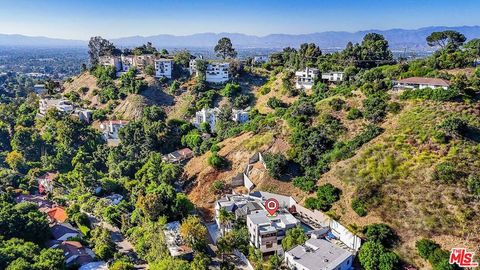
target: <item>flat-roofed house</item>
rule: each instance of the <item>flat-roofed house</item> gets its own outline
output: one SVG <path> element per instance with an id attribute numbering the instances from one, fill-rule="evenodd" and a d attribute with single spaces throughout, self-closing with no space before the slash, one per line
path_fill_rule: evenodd
<path id="1" fill-rule="evenodd" d="M 354 258 L 354 254 L 350 251 L 324 239 L 311 238 L 302 245 L 298 245 L 291 249 L 285 252 L 285 263 L 290 269 L 307 270 L 348 270 L 352 269 L 352 265 Z"/>
<path id="2" fill-rule="evenodd" d="M 394 81 L 394 88 L 395 90 L 404 89 L 418 89 L 431 88 L 433 89 L 438 88 L 442 88 L 446 90 L 450 87 L 451 83 L 447 80 L 439 78 L 412 77 L 408 78 L 407 78 L 396 81 Z"/>
<path id="3" fill-rule="evenodd" d="M 39 111 L 40 115 L 45 115 L 48 110 L 49 109 L 53 108 L 61 112 L 66 113 L 72 113 L 74 109 L 74 107 L 71 103 L 70 101 L 63 99 L 40 99 L 39 102 Z"/>
<path id="4" fill-rule="evenodd" d="M 175 221 L 165 224 L 163 232 L 165 236 L 165 243 L 169 252 L 172 257 L 178 258 L 182 258 L 188 260 L 193 260 L 193 250 L 185 244 L 184 240 L 180 234 L 180 221 Z"/>
<path id="5" fill-rule="evenodd" d="M 161 58 L 162 59 L 157 59 L 154 61 L 155 65 L 155 77 L 159 78 L 160 77 L 164 77 L 170 79 L 172 78 L 173 61 L 174 60 Z"/>
<path id="6" fill-rule="evenodd" d="M 249 116 L 248 109 L 250 108 L 248 108 L 244 110 L 238 109 L 232 109 L 232 120 L 238 123 L 244 123 L 248 121 L 249 120 Z"/>
<path id="7" fill-rule="evenodd" d="M 193 121 L 194 126 L 198 128 L 199 128 L 202 123 L 208 123 L 212 132 L 215 131 L 215 127 L 218 114 L 220 113 L 220 109 L 218 108 L 204 108 L 200 111 L 196 112 L 195 117 Z"/>
<path id="8" fill-rule="evenodd" d="M 134 56 L 132 55 L 122 55 L 121 58 L 121 67 L 122 65 L 121 71 L 123 72 L 127 72 L 130 68 L 134 66 Z"/>
<path id="9" fill-rule="evenodd" d="M 105 121 L 100 123 L 100 129 L 102 133 L 102 137 L 106 140 L 109 145 L 114 146 L 118 145 L 120 141 L 119 140 L 119 130 L 129 123 L 127 122 L 129 121 L 119 120 L 112 120 L 108 121 Z"/>
<path id="10" fill-rule="evenodd" d="M 340 82 L 344 80 L 344 72 L 323 72 L 321 76 L 322 80 L 324 80 L 330 82 L 337 83 L 335 82 Z"/>
<path id="11" fill-rule="evenodd" d="M 230 79 L 229 68 L 230 64 L 227 62 L 213 62 L 207 64 L 205 72 L 205 81 L 213 83 L 222 83 L 226 82 Z M 197 64 L 198 59 L 191 59 L 189 65 L 189 70 L 191 75 L 199 76 L 198 75 L 197 68 L 198 62 Z"/>
<path id="12" fill-rule="evenodd" d="M 283 209 L 282 210 L 278 210 L 276 216 L 270 216 L 267 211 L 262 209 L 260 210 L 254 211 L 247 215 L 247 226 L 250 238 L 250 243 L 256 248 L 260 249 L 261 252 L 266 255 L 278 253 L 282 253 L 283 251 L 281 244 L 281 240 L 285 237 L 287 230 L 300 225 L 300 221 L 296 219 L 293 215 Z"/>
<path id="13" fill-rule="evenodd" d="M 296 88 L 299 89 L 311 89 L 313 86 L 319 74 L 319 70 L 315 68 L 308 68 L 308 67 L 304 69 L 306 70 L 297 71 L 295 72 L 296 82 Z"/>
<path id="14" fill-rule="evenodd" d="M 107 55 L 109 56 L 103 56 L 99 57 L 99 64 L 105 66 L 111 66 L 115 67 L 115 71 L 117 72 L 122 70 L 122 64 L 121 57 L 119 56 L 113 56 Z"/>

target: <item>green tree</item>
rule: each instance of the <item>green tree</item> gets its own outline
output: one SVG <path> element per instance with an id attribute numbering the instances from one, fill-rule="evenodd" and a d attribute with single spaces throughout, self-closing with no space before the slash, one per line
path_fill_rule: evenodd
<path id="1" fill-rule="evenodd" d="M 180 65 L 186 68 L 189 66 L 189 62 L 191 58 L 191 55 L 189 51 L 187 50 L 182 50 L 175 53 L 173 60 L 175 64 Z"/>
<path id="2" fill-rule="evenodd" d="M 232 43 L 230 39 L 226 37 L 224 37 L 219 40 L 217 44 L 214 48 L 214 50 L 218 57 L 222 57 L 222 59 L 232 58 L 236 58 L 237 53 L 233 47 Z"/>
<path id="3" fill-rule="evenodd" d="M 124 260 L 120 259 L 122 260 L 116 260 L 109 268 L 109 270 L 135 270 L 134 264 L 128 261 Z"/>
<path id="4" fill-rule="evenodd" d="M 364 269 L 369 270 L 390 270 L 395 268 L 399 261 L 398 257 L 395 253 L 386 251 L 384 247 L 381 243 L 373 241 L 368 241 L 361 246 L 358 256 L 360 263 Z"/>
<path id="5" fill-rule="evenodd" d="M 296 227 L 288 230 L 287 231 L 285 236 L 282 240 L 282 246 L 285 251 L 287 251 L 298 245 L 304 244 L 307 240 L 308 239 L 303 229 L 299 226 Z"/>
<path id="6" fill-rule="evenodd" d="M 102 56 L 113 55 L 118 55 L 120 52 L 111 42 L 99 36 L 94 36 L 96 37 L 91 37 L 88 45 L 89 51 L 88 51 L 90 59 L 90 61 L 92 65 L 97 65 L 100 57 Z"/>
<path id="7" fill-rule="evenodd" d="M 397 236 L 393 230 L 394 229 L 390 228 L 387 224 L 380 223 L 376 223 L 378 224 L 372 224 L 365 226 L 363 231 L 365 235 L 369 241 L 376 241 L 387 247 L 391 247 L 395 242 L 397 238 Z"/>
<path id="8" fill-rule="evenodd" d="M 59 270 L 64 269 L 65 258 L 62 250 L 58 249 L 43 249 L 38 256 L 35 256 L 33 267 L 34 269 L 39 270 Z"/>
<path id="9" fill-rule="evenodd" d="M 373 67 L 379 63 L 383 63 L 383 64 L 391 62 L 393 59 L 393 55 L 389 48 L 388 42 L 383 35 L 375 33 L 369 33 L 364 36 L 361 46 L 360 57 L 362 61 L 361 66 L 366 68 Z"/>
<path id="10" fill-rule="evenodd" d="M 439 46 L 443 49 L 449 46 L 450 46 L 454 49 L 456 49 L 460 46 L 466 41 L 466 37 L 462 34 L 456 31 L 450 30 L 445 30 L 447 31 L 433 32 L 426 38 L 426 40 L 428 45 L 433 47 L 434 46 Z"/>
<path id="11" fill-rule="evenodd" d="M 188 216 L 182 223 L 180 227 L 180 233 L 182 237 L 191 248 L 198 251 L 203 250 L 206 244 L 207 230 L 205 226 L 201 222 L 199 218 L 195 216 Z"/>
<path id="12" fill-rule="evenodd" d="M 190 265 L 190 269 L 193 270 L 206 270 L 208 269 L 208 265 L 212 262 L 211 261 L 210 257 L 209 257 L 203 253 L 199 253 L 195 255 L 193 260 Z"/>
<path id="13" fill-rule="evenodd" d="M 274 178 L 280 178 L 285 171 L 286 169 L 287 161 L 284 155 L 283 155 L 279 153 L 265 153 L 263 156 L 264 161 L 266 165 L 266 167 L 270 176 Z"/>

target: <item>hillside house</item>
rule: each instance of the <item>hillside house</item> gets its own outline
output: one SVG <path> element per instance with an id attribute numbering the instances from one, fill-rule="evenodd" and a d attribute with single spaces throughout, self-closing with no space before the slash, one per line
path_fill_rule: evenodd
<path id="1" fill-rule="evenodd" d="M 180 258 L 188 260 L 193 260 L 193 250 L 185 244 L 184 240 L 180 234 L 180 221 L 175 221 L 165 224 L 163 232 L 165 236 L 165 242 L 171 256 L 175 258 Z"/>
<path id="2" fill-rule="evenodd" d="M 74 112 L 75 115 L 78 116 L 79 120 L 86 123 L 90 123 L 90 122 L 92 119 L 92 111 L 87 109 L 80 108 L 76 108 Z"/>
<path id="3" fill-rule="evenodd" d="M 154 66 L 154 62 L 156 58 L 153 54 L 145 54 L 141 55 L 134 55 L 133 58 L 133 65 L 136 67 L 140 70 L 142 70 L 148 65 Z"/>
<path id="4" fill-rule="evenodd" d="M 248 121 L 249 119 L 249 115 L 248 110 L 250 108 L 246 108 L 248 109 L 243 110 L 232 109 L 232 120 L 238 123 L 244 123 Z"/>
<path id="5" fill-rule="evenodd" d="M 49 172 L 37 178 L 38 187 L 39 191 L 40 194 L 44 194 L 53 192 L 54 182 L 54 180 L 58 174 L 59 173 L 55 173 Z"/>
<path id="6" fill-rule="evenodd" d="M 167 154 L 162 156 L 162 161 L 166 162 L 175 163 L 179 163 L 189 159 L 193 157 L 194 155 L 193 151 L 191 149 L 187 148 L 184 148 Z"/>
<path id="7" fill-rule="evenodd" d="M 313 236 L 302 245 L 299 245 L 285 252 L 285 264 L 291 269 L 314 270 L 322 269 L 323 270 L 348 270 L 352 269 L 352 264 L 354 259 L 354 255 L 350 250 L 324 238 L 317 238 L 315 234 L 311 234 Z"/>
<path id="8" fill-rule="evenodd" d="M 65 241 L 69 239 L 70 238 L 79 236 L 80 234 L 78 230 L 68 223 L 57 223 L 50 227 L 50 231 L 54 239 L 58 241 Z"/>
<path id="9" fill-rule="evenodd" d="M 48 110 L 52 108 L 64 113 L 72 113 L 74 109 L 74 107 L 71 103 L 70 101 L 63 99 L 40 99 L 39 104 L 39 111 L 40 115 L 45 115 Z"/>
<path id="10" fill-rule="evenodd" d="M 446 90 L 450 87 L 451 83 L 447 80 L 439 78 L 434 78 L 414 77 L 409 77 L 411 78 L 407 78 L 396 81 L 394 81 L 394 90 L 415 89 L 433 88 L 432 89 L 438 88 L 442 88 Z"/>
<path id="11" fill-rule="evenodd" d="M 130 68 L 134 66 L 134 59 L 133 55 L 122 55 L 121 58 L 121 72 L 127 72 Z"/>
<path id="12" fill-rule="evenodd" d="M 200 111 L 196 112 L 195 117 L 193 121 L 194 126 L 200 129 L 200 125 L 205 122 L 209 124 L 210 126 L 211 131 L 214 132 L 218 114 L 219 114 L 220 110 L 219 108 L 212 108 L 214 109 L 209 108 L 205 108 Z"/>
<path id="13" fill-rule="evenodd" d="M 33 88 L 33 92 L 34 90 L 35 94 L 40 95 L 44 94 L 46 91 L 45 85 L 43 84 L 35 84 Z"/>
<path id="14" fill-rule="evenodd" d="M 322 80 L 333 83 L 337 83 L 343 81 L 344 79 L 344 72 L 327 72 L 322 74 L 321 76 Z"/>
<path id="15" fill-rule="evenodd" d="M 220 219 L 220 212 L 222 209 L 226 211 L 235 215 L 235 220 L 246 220 L 246 216 L 252 212 L 258 210 L 264 209 L 259 202 L 247 196 L 240 194 L 229 194 L 215 202 L 215 220 L 217 225 L 221 230 L 222 234 L 231 230 L 233 223 L 229 222 L 223 225 Z"/>
<path id="16" fill-rule="evenodd" d="M 161 58 L 163 59 L 157 59 L 154 61 L 155 65 L 155 77 L 159 78 L 160 77 L 164 77 L 170 79 L 172 78 L 173 60 L 169 59 L 165 59 Z"/>
<path id="17" fill-rule="evenodd" d="M 118 145 L 120 141 L 119 136 L 119 130 L 129 123 L 127 122 L 129 121 L 119 120 L 108 120 L 110 121 L 105 121 L 100 123 L 100 128 L 102 135 L 104 139 L 109 145 L 114 146 Z"/>
<path id="18" fill-rule="evenodd" d="M 109 56 L 101 56 L 99 59 L 99 64 L 105 66 L 111 66 L 115 67 L 115 71 L 118 72 L 122 70 L 122 64 L 121 57 L 117 56 L 113 56 L 107 55 Z"/>
<path id="19" fill-rule="evenodd" d="M 68 218 L 68 216 L 66 211 L 64 208 L 60 207 L 56 207 L 45 209 L 41 209 L 41 211 L 44 211 L 47 215 L 47 219 L 48 219 L 50 223 L 65 223 Z"/>
<path id="20" fill-rule="evenodd" d="M 266 55 L 261 55 L 257 56 L 254 56 L 253 61 L 254 64 L 262 64 L 268 62 L 268 56 Z"/>
<path id="21" fill-rule="evenodd" d="M 205 72 L 205 81 L 213 83 L 222 83 L 227 82 L 230 78 L 229 72 L 229 68 L 230 64 L 227 62 L 213 62 L 207 64 Z M 197 59 L 194 59 L 190 60 L 189 70 L 191 75 L 193 75 L 198 76 L 197 67 Z"/>
<path id="22" fill-rule="evenodd" d="M 84 265 L 90 263 L 94 261 L 94 257 L 95 255 L 92 250 L 83 246 L 80 242 L 76 241 L 52 241 L 49 245 L 50 248 L 58 248 L 62 250 L 64 254 L 65 258 L 65 263 L 67 266 L 74 265 Z"/>
<path id="23" fill-rule="evenodd" d="M 282 254 L 283 250 L 281 244 L 281 240 L 286 236 L 286 231 L 300 225 L 300 221 L 297 219 L 285 209 L 278 209 L 276 216 L 270 216 L 267 211 L 262 209 L 254 211 L 247 215 L 247 226 L 250 238 L 250 243 L 256 248 L 260 249 L 261 252 L 266 255 L 272 255 L 276 253 Z"/>
<path id="24" fill-rule="evenodd" d="M 308 67 L 304 70 L 295 72 L 296 82 L 296 88 L 299 89 L 311 89 L 313 86 L 319 74 L 319 70 L 315 68 L 308 68 Z"/>

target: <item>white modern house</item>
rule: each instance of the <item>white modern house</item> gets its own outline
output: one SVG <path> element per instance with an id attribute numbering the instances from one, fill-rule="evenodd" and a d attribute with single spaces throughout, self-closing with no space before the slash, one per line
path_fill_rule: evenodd
<path id="1" fill-rule="evenodd" d="M 418 89 L 431 88 L 433 89 L 438 88 L 442 88 L 446 90 L 450 87 L 451 83 L 447 80 L 439 78 L 434 78 L 414 77 L 409 77 L 411 78 L 407 78 L 396 81 L 394 81 L 394 90 L 409 89 Z"/>
<path id="2" fill-rule="evenodd" d="M 213 62 L 207 64 L 205 74 L 205 79 L 207 82 L 216 83 L 223 83 L 229 80 L 230 79 L 229 70 L 229 65 L 231 65 L 227 62 Z M 197 59 L 191 59 L 189 65 L 189 71 L 191 75 L 195 75 L 198 76 L 197 67 Z"/>
<path id="3" fill-rule="evenodd" d="M 40 99 L 39 104 L 39 112 L 41 115 L 45 115 L 48 110 L 52 108 L 64 113 L 72 113 L 74 109 L 74 107 L 71 103 L 70 101 L 63 99 Z"/>
<path id="4" fill-rule="evenodd" d="M 129 123 L 127 122 L 129 121 L 119 120 L 112 120 L 108 121 L 105 121 L 100 123 L 100 128 L 102 135 L 106 142 L 107 140 L 108 145 L 114 146 L 118 145 L 120 141 L 119 136 L 119 130 Z"/>
<path id="5" fill-rule="evenodd" d="M 304 70 L 295 72 L 296 82 L 296 88 L 299 89 L 311 89 L 313 86 L 319 74 L 319 70 L 315 68 L 308 68 L 308 67 Z"/>
<path id="6" fill-rule="evenodd" d="M 266 63 L 268 60 L 268 56 L 266 55 L 257 55 L 259 56 L 254 56 L 253 61 L 254 64 L 259 64 Z"/>
<path id="7" fill-rule="evenodd" d="M 134 56 L 132 55 L 122 55 L 121 58 L 121 71 L 123 72 L 127 72 L 130 68 L 134 66 Z"/>
<path id="8" fill-rule="evenodd" d="M 195 127 L 199 128 L 201 124 L 205 122 L 209 124 L 212 132 L 215 130 L 216 120 L 217 122 L 217 117 L 221 109 L 217 108 L 204 108 L 200 111 L 196 112 L 195 119 L 194 117 L 193 123 Z"/>
<path id="9" fill-rule="evenodd" d="M 249 108 L 248 108 L 244 110 L 238 109 L 240 110 L 234 109 L 232 109 L 232 120 L 238 123 L 244 123 L 248 121 L 249 119 L 249 114 L 248 112 Z"/>
<path id="10" fill-rule="evenodd" d="M 169 59 L 165 59 L 161 58 L 163 59 L 157 59 L 154 61 L 155 71 L 155 77 L 159 78 L 160 77 L 164 77 L 170 79 L 172 78 L 172 72 L 173 64 L 173 60 Z"/>
<path id="11" fill-rule="evenodd" d="M 118 72 L 122 70 L 122 62 L 121 57 L 117 56 L 101 56 L 99 59 L 99 64 L 105 66 L 111 66 L 115 67 L 116 72 Z"/>
<path id="12" fill-rule="evenodd" d="M 354 254 L 349 250 L 323 238 L 317 238 L 313 233 L 311 238 L 302 245 L 299 245 L 285 252 L 285 263 L 290 269 L 301 270 L 348 270 L 353 269 L 352 265 L 354 258 Z"/>
<path id="13" fill-rule="evenodd" d="M 286 236 L 286 231 L 300 225 L 300 221 L 297 219 L 285 209 L 278 209 L 276 216 L 270 216 L 267 211 L 262 209 L 260 210 L 254 211 L 247 215 L 247 226 L 250 238 L 250 242 L 254 247 L 259 249 L 264 254 L 268 255 L 277 253 L 282 254 L 283 250 L 281 244 L 281 240 Z"/>
<path id="14" fill-rule="evenodd" d="M 344 80 L 344 72 L 324 72 L 326 73 L 322 73 L 321 78 L 326 81 L 336 83 L 336 82 L 340 82 Z"/>

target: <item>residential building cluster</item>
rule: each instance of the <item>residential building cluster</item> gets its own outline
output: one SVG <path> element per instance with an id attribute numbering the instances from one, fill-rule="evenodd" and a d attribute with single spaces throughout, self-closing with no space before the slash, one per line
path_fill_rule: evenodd
<path id="1" fill-rule="evenodd" d="M 46 248 L 57 248 L 62 250 L 64 255 L 67 268 L 70 267 L 87 265 L 95 261 L 95 255 L 91 249 L 76 240 L 72 240 L 72 238 L 80 237 L 82 235 L 80 231 L 68 222 L 68 216 L 66 209 L 48 200 L 45 195 L 25 195 L 21 194 L 15 197 L 16 203 L 27 202 L 35 204 L 39 209 L 39 211 L 45 214 L 49 223 L 51 237 L 52 238 L 45 243 Z M 103 262 L 96 262 L 99 263 L 106 264 Z"/>
<path id="2" fill-rule="evenodd" d="M 104 56 L 100 57 L 99 62 L 100 65 L 109 66 L 114 66 L 117 73 L 127 72 L 130 68 L 134 67 L 141 71 L 145 70 L 145 67 L 150 66 L 154 67 L 155 71 L 155 77 L 164 77 L 170 79 L 172 78 L 173 64 L 173 60 L 168 58 L 162 57 L 158 57 L 152 54 L 146 54 L 144 55 L 132 55 L 110 56 Z"/>
<path id="3" fill-rule="evenodd" d="M 360 245 L 360 239 L 348 231 L 336 222 L 332 221 L 326 216 L 319 217 L 317 213 L 298 205 L 292 197 L 266 192 L 257 191 L 246 194 L 230 194 L 215 202 L 215 220 L 220 232 L 224 234 L 232 229 L 235 222 L 246 223 L 249 235 L 250 244 L 261 251 L 263 255 L 277 254 L 285 258 L 284 263 L 291 269 L 313 270 L 317 269 L 334 270 L 339 269 L 343 270 L 352 269 L 353 260 Z M 310 238 L 304 244 L 296 246 L 288 250 L 283 250 L 281 243 L 288 230 L 300 226 Z M 280 205 L 275 215 L 269 215 L 264 206 L 267 199 L 276 199 Z M 233 214 L 235 221 L 226 222 L 220 219 L 221 211 L 227 211 Z"/>
<path id="4" fill-rule="evenodd" d="M 303 70 L 295 72 L 296 82 L 296 88 L 299 89 L 303 89 L 307 90 L 312 88 L 319 74 L 319 70 L 315 68 L 308 68 L 308 67 Z"/>
<path id="5" fill-rule="evenodd" d="M 200 111 L 196 112 L 195 116 L 193 120 L 193 123 L 195 127 L 199 128 L 202 123 L 208 123 L 212 132 L 215 132 L 215 128 L 220 110 L 219 108 L 205 108 Z M 248 112 L 250 108 L 243 109 L 245 110 L 237 109 L 232 109 L 232 120 L 238 123 L 246 123 L 249 119 L 249 114 Z"/>

